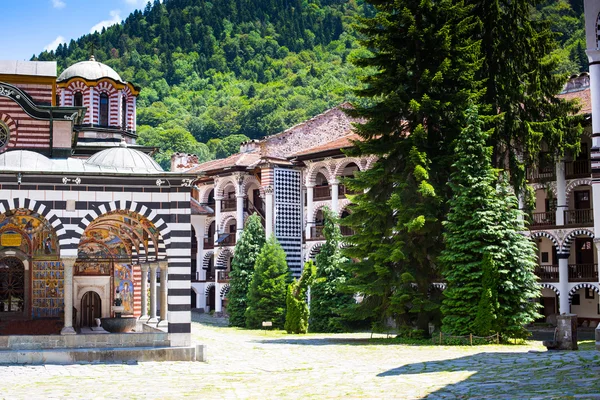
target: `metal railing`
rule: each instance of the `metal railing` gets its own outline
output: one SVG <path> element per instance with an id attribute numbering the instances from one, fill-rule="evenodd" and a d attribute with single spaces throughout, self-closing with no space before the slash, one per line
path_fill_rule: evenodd
<path id="1" fill-rule="evenodd" d="M 579 210 L 572 210 L 564 211 L 564 219 L 565 225 L 593 225 L 593 209 L 581 209 Z"/>
<path id="2" fill-rule="evenodd" d="M 538 265 L 535 270 L 535 274 L 539 277 L 542 282 L 559 282 L 559 270 L 558 265 Z"/>
<path id="3" fill-rule="evenodd" d="M 550 211 L 548 212 L 540 212 L 532 213 L 530 227 L 551 226 L 556 225 L 556 211 Z"/>
<path id="4" fill-rule="evenodd" d="M 568 282 L 598 282 L 598 264 L 568 264 Z"/>

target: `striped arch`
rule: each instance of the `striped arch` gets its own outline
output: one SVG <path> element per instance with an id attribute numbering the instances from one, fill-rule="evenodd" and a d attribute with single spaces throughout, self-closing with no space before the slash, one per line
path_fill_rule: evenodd
<path id="1" fill-rule="evenodd" d="M 307 250 L 305 254 L 305 261 L 307 261 L 311 260 L 315 261 L 317 255 L 320 251 L 322 246 L 323 246 L 324 242 L 316 242 L 309 248 Z"/>
<path id="2" fill-rule="evenodd" d="M 224 230 L 227 225 L 231 220 L 235 220 L 236 219 L 236 215 L 235 212 L 229 212 L 222 216 L 221 222 L 219 225 L 219 232 L 224 232 Z"/>
<path id="3" fill-rule="evenodd" d="M 206 270 L 208 270 L 209 269 L 210 261 L 213 257 L 214 253 L 215 252 L 211 250 L 211 251 L 206 252 L 203 258 L 202 264 L 202 268 Z"/>
<path id="4" fill-rule="evenodd" d="M 16 146 L 18 138 L 18 131 L 17 126 L 15 122 L 8 114 L 0 113 L 0 120 L 5 124 L 8 129 L 9 136 L 9 140 L 6 146 L 1 149 L 0 148 L 0 152 L 5 152 L 8 148 L 12 148 Z"/>
<path id="5" fill-rule="evenodd" d="M 376 156 L 370 156 L 368 157 L 367 157 L 364 169 L 365 170 L 372 168 L 373 164 L 378 160 L 378 157 Z"/>
<path id="6" fill-rule="evenodd" d="M 327 201 L 324 201 L 315 203 L 313 207 L 314 207 L 313 212 L 312 219 L 313 223 L 316 219 L 317 212 L 320 211 L 324 208 L 327 207 L 331 210 L 331 203 L 328 199 Z"/>
<path id="7" fill-rule="evenodd" d="M 156 254 L 159 255 L 166 255 L 166 250 L 170 248 L 171 243 L 170 234 L 170 229 L 162 218 L 158 217 L 157 213 L 140 203 L 120 200 L 102 204 L 97 207 L 93 207 L 91 211 L 84 217 L 75 229 L 71 242 L 71 247 L 77 248 L 85 229 L 97 218 L 107 213 L 115 211 L 130 211 L 142 215 L 152 222 L 154 226 L 160 233 L 159 242 L 162 237 L 164 252 L 162 252 L 160 241 Z"/>
<path id="8" fill-rule="evenodd" d="M 222 269 L 223 270 L 227 269 L 227 262 L 229 258 L 234 256 L 234 252 L 232 249 L 228 248 L 222 248 L 217 257 L 216 263 L 215 267 L 218 269 Z"/>
<path id="9" fill-rule="evenodd" d="M 539 284 L 542 288 L 546 288 L 551 290 L 558 296 L 560 296 L 560 290 L 555 286 L 549 283 L 539 283 Z"/>
<path id="10" fill-rule="evenodd" d="M 569 304 L 571 304 L 573 295 L 579 290 L 582 289 L 590 289 L 594 290 L 594 292 L 600 295 L 600 289 L 597 285 L 589 283 L 582 283 L 575 285 L 569 292 L 568 296 L 569 300 Z"/>
<path id="11" fill-rule="evenodd" d="M 217 197 L 223 197 L 224 195 L 224 189 L 231 184 L 232 185 L 234 186 L 237 195 L 239 188 L 239 186 L 235 180 L 236 179 L 232 176 L 228 176 L 226 177 L 219 177 L 219 178 L 215 180 L 215 191 L 214 196 Z"/>
<path id="12" fill-rule="evenodd" d="M 310 163 L 305 173 L 305 186 L 314 186 L 316 182 L 316 177 L 319 172 L 324 174 L 329 183 L 335 179 L 335 163 L 330 161 L 323 161 L 314 163 Z"/>
<path id="13" fill-rule="evenodd" d="M 217 229 L 217 225 L 215 221 L 215 217 L 209 217 L 211 218 L 207 218 L 205 225 L 205 230 L 204 235 L 209 239 L 214 239 L 208 236 L 209 232 L 210 225 L 214 222 L 215 222 L 215 233 Z"/>
<path id="14" fill-rule="evenodd" d="M 534 239 L 542 237 L 549 239 L 559 252 L 560 248 L 560 247 L 558 239 L 553 235 L 548 232 L 544 231 L 535 231 L 530 235 L 530 239 Z"/>
<path id="15" fill-rule="evenodd" d="M 587 236 L 593 239 L 594 237 L 594 233 L 587 229 L 577 229 L 572 231 L 567 235 L 563 241 L 562 246 L 560 253 L 565 254 L 570 254 L 570 246 L 577 236 Z"/>
<path id="16" fill-rule="evenodd" d="M 351 205 L 351 201 L 348 199 L 340 199 L 338 203 L 339 212 L 338 213 L 338 217 L 341 217 L 343 212 L 347 210 L 348 206 Z"/>
<path id="17" fill-rule="evenodd" d="M 530 185 L 533 190 L 535 191 L 540 190 L 549 191 L 552 193 L 552 197 L 555 198 L 557 197 L 556 188 L 556 186 L 551 184 L 551 185 L 544 184 L 540 183 L 535 183 Z"/>
<path id="18" fill-rule="evenodd" d="M 360 159 L 352 157 L 347 157 L 342 159 L 335 165 L 334 176 L 339 177 L 341 177 L 344 170 L 349 164 L 355 164 L 357 167 L 359 171 L 365 170 L 364 169 L 364 163 L 362 163 Z"/>
<path id="19" fill-rule="evenodd" d="M 64 250 L 69 245 L 69 240 L 67 232 L 60 219 L 56 215 L 54 211 L 49 209 L 43 204 L 28 198 L 13 198 L 6 200 L 0 200 L 0 214 L 11 210 L 20 209 L 27 209 L 44 217 L 50 224 L 53 228 L 57 236 L 60 250 Z"/>
<path id="20" fill-rule="evenodd" d="M 570 198 L 570 197 L 572 193 L 576 187 L 585 185 L 590 186 L 592 185 L 592 181 L 593 180 L 584 178 L 585 179 L 577 179 L 572 181 L 567 185 L 566 190 L 566 201 L 568 205 Z"/>
<path id="21" fill-rule="evenodd" d="M 241 188 L 241 192 L 246 195 L 249 187 L 253 182 L 258 188 L 259 189 L 261 198 L 265 199 L 265 194 L 264 187 L 262 186 L 260 181 L 253 175 L 249 175 L 244 178 Z"/>
<path id="22" fill-rule="evenodd" d="M 202 205 L 208 203 L 208 200 L 210 192 L 215 189 L 214 185 L 210 184 L 212 185 L 206 185 L 198 186 L 197 188 L 199 201 Z M 214 198 L 215 194 L 213 194 Z"/>
<path id="23" fill-rule="evenodd" d="M 224 284 L 221 289 L 220 292 L 220 297 L 223 299 L 229 291 L 230 289 L 230 285 L 228 284 Z"/>
<path id="24" fill-rule="evenodd" d="M 206 286 L 205 290 L 205 294 L 207 297 L 210 293 L 210 289 L 216 286 L 215 285 L 214 283 L 210 283 Z"/>

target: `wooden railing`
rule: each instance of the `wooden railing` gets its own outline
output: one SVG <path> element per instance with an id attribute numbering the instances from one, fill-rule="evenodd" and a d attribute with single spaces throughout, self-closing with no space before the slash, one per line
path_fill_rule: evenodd
<path id="1" fill-rule="evenodd" d="M 231 246 L 235 245 L 236 241 L 236 233 L 230 233 L 229 235 L 218 242 L 220 246 Z"/>
<path id="2" fill-rule="evenodd" d="M 211 236 L 211 238 L 205 238 L 203 242 L 204 242 L 203 247 L 203 249 L 213 249 L 214 247 L 214 240 Z"/>
<path id="3" fill-rule="evenodd" d="M 354 235 L 354 231 L 349 227 L 345 226 L 340 226 L 340 229 L 342 236 L 350 236 Z"/>
<path id="4" fill-rule="evenodd" d="M 579 210 L 569 210 L 564 212 L 565 225 L 576 225 L 580 226 L 585 225 L 593 225 L 593 209 L 581 209 Z"/>
<path id="5" fill-rule="evenodd" d="M 228 281 L 230 280 L 229 271 L 224 271 L 220 270 L 222 271 L 217 271 L 217 280 L 220 281 Z"/>
<path id="6" fill-rule="evenodd" d="M 551 211 L 549 212 L 540 212 L 532 213 L 531 222 L 530 227 L 553 226 L 556 225 L 556 211 Z"/>
<path id="7" fill-rule="evenodd" d="M 569 282 L 598 282 L 598 264 L 569 264 L 568 267 L 568 278 Z"/>
<path id="8" fill-rule="evenodd" d="M 232 211 L 236 210 L 237 206 L 237 199 L 233 198 L 235 199 L 226 199 L 222 200 L 221 209 L 221 211 Z"/>
<path id="9" fill-rule="evenodd" d="M 591 174 L 591 163 L 589 159 L 584 160 L 580 160 L 570 161 L 565 162 L 565 174 L 567 179 L 570 179 L 584 177 L 589 177 Z"/>
<path id="10" fill-rule="evenodd" d="M 331 198 L 331 190 L 330 186 L 316 186 L 318 187 L 314 187 L 313 199 L 316 200 L 330 200 Z"/>
<path id="11" fill-rule="evenodd" d="M 311 239 L 324 239 L 323 231 L 324 227 L 325 226 L 313 226 L 315 227 L 311 227 Z"/>
<path id="12" fill-rule="evenodd" d="M 558 265 L 538 265 L 535 270 L 535 274 L 539 277 L 542 282 L 559 282 L 559 272 Z"/>
<path id="13" fill-rule="evenodd" d="M 538 168 L 534 168 L 528 169 L 527 173 L 527 177 L 530 182 L 536 182 L 551 181 L 556 180 L 556 174 L 555 167 L 540 167 Z"/>

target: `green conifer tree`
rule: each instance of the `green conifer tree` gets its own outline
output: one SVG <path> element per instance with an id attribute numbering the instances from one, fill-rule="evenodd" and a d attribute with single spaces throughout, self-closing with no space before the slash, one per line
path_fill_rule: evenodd
<path id="1" fill-rule="evenodd" d="M 285 320 L 286 296 L 286 289 L 290 276 L 286 260 L 286 256 L 283 249 L 273 235 L 266 242 L 262 248 L 257 258 L 254 269 L 254 274 L 252 278 L 248 293 L 247 308 L 245 314 L 247 328 L 256 329 L 261 327 L 263 321 L 271 321 L 275 328 L 283 329 Z"/>
<path id="2" fill-rule="evenodd" d="M 486 336 L 490 335 L 495 327 L 496 313 L 498 309 L 497 298 L 497 282 L 496 277 L 497 273 L 495 264 L 491 254 L 486 253 L 482 265 L 482 290 L 474 322 L 474 334 L 481 336 Z"/>
<path id="3" fill-rule="evenodd" d="M 306 262 L 299 280 L 296 280 L 288 285 L 286 300 L 286 309 L 285 330 L 289 333 L 302 334 L 307 333 L 308 329 L 309 310 L 307 302 L 307 290 L 314 280 L 316 275 L 316 267 L 312 261 Z"/>
<path id="4" fill-rule="evenodd" d="M 323 234 L 325 238 L 325 242 L 316 258 L 317 271 L 316 280 L 311 289 L 310 317 L 309 328 L 311 332 L 339 332 L 344 330 L 344 325 L 340 316 L 340 310 L 354 303 L 352 294 L 341 292 L 340 287 L 346 283 L 349 274 L 342 268 L 342 264 L 348 261 L 341 255 L 340 246 L 342 237 L 336 216 L 326 207 L 323 208 L 324 222 Z"/>
<path id="5" fill-rule="evenodd" d="M 247 299 L 248 291 L 254 272 L 254 267 L 257 257 L 265 243 L 265 235 L 260 218 L 257 214 L 252 214 L 248 219 L 241 236 L 237 242 L 235 248 L 234 256 L 232 262 L 230 277 L 230 289 L 227 295 L 228 301 L 227 311 L 229 315 L 229 326 L 244 327 L 246 324 L 245 313 L 247 306 Z"/>

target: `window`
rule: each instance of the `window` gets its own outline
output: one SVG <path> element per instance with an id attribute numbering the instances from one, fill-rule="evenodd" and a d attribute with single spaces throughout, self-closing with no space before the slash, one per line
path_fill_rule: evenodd
<path id="1" fill-rule="evenodd" d="M 541 255 L 541 262 L 544 263 L 548 263 L 549 261 L 549 253 L 547 252 L 542 252 Z"/>
<path id="2" fill-rule="evenodd" d="M 572 305 L 580 305 L 580 294 L 576 293 L 578 294 L 573 294 L 572 299 Z"/>
<path id="3" fill-rule="evenodd" d="M 4 149 L 6 147 L 9 142 L 10 138 L 10 132 L 8 126 L 2 123 L 0 123 L 0 149 Z"/>
<path id="4" fill-rule="evenodd" d="M 99 122 L 100 126 L 108 126 L 109 124 L 109 99 L 107 94 L 106 93 L 102 93 L 101 95 L 100 93 L 100 99 Z"/>
<path id="5" fill-rule="evenodd" d="M 123 98 L 122 101 L 122 119 L 121 126 L 123 130 L 127 130 L 127 100 L 124 96 Z"/>
<path id="6" fill-rule="evenodd" d="M 83 96 L 81 92 L 76 92 L 74 95 L 74 100 L 73 105 L 77 107 L 82 107 L 83 105 Z"/>
<path id="7" fill-rule="evenodd" d="M 21 312 L 24 310 L 25 290 L 25 271 L 23 263 L 18 258 L 12 257 L 5 257 L 0 262 L 0 312 Z"/>

